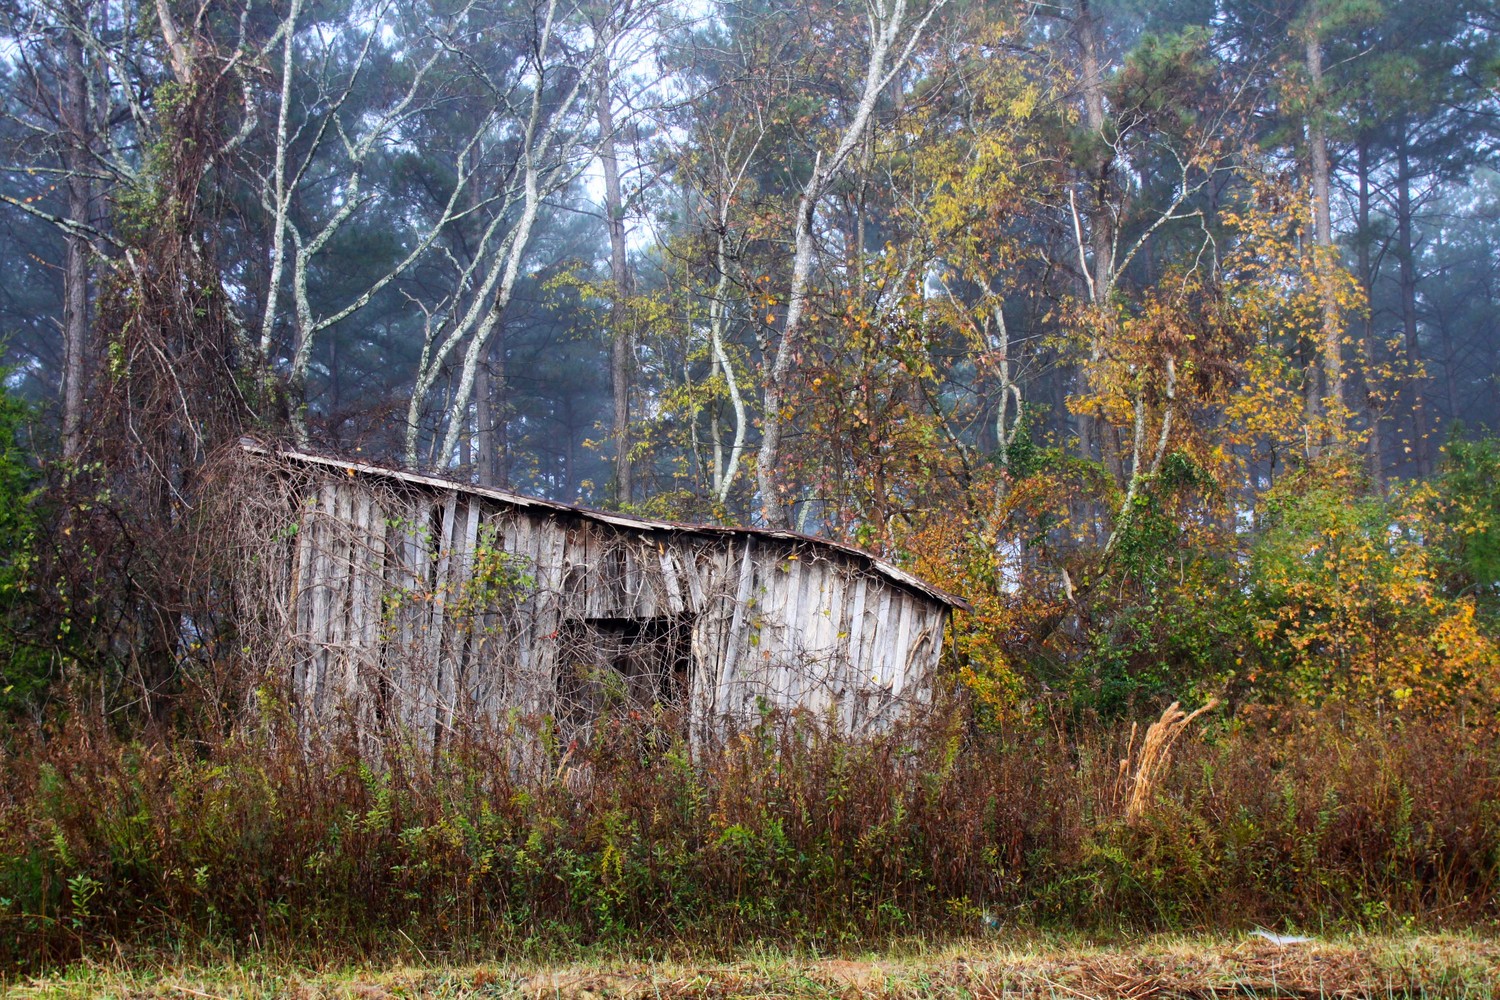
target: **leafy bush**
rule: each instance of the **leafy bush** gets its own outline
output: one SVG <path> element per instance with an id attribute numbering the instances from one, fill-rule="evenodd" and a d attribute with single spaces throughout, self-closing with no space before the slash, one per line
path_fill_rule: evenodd
<path id="1" fill-rule="evenodd" d="M 1471 440 L 1456 436 L 1446 448 L 1446 459 L 1435 481 L 1429 512 L 1442 565 L 1444 587 L 1455 598 L 1473 597 L 1490 620 L 1500 616 L 1500 489 L 1500 440 L 1489 438 Z"/>
<path id="2" fill-rule="evenodd" d="M 1427 484 L 1394 489 L 1388 499 L 1371 493 L 1350 463 L 1335 463 L 1291 477 L 1269 495 L 1268 528 L 1251 549 L 1250 596 L 1255 628 L 1254 640 L 1261 659 L 1260 698 L 1270 700 L 1282 692 L 1313 702 L 1329 697 L 1375 701 L 1391 707 L 1443 705 L 1466 701 L 1492 711 L 1500 694 L 1500 644 L 1478 622 L 1473 594 L 1451 592 L 1443 584 L 1442 526 L 1432 512 L 1453 509 Z"/>
<path id="3" fill-rule="evenodd" d="M 916 519 L 900 540 L 921 575 L 969 598 L 974 611 L 957 615 L 950 648 L 960 676 L 986 720 L 1021 716 L 1041 698 L 1060 693 L 1077 711 L 1111 719 L 1158 710 L 1176 697 L 1200 700 L 1213 696 L 1263 709 L 1340 699 L 1405 711 L 1457 705 L 1482 714 L 1500 709 L 1500 495 L 1500 442 L 1454 440 L 1441 473 L 1430 482 L 1393 484 L 1388 493 L 1375 489 L 1356 454 L 1336 452 L 1285 475 L 1250 507 L 1223 492 L 1203 458 L 1173 451 L 1124 498 L 1100 464 L 1033 447 L 1022 437 L 1011 468 L 986 472 L 951 509 L 938 506 Z M 1101 511 L 1114 512 L 1110 534 L 1094 529 Z"/>
<path id="4" fill-rule="evenodd" d="M 30 620 L 34 611 L 31 570 L 38 526 L 37 496 L 40 474 L 23 442 L 31 412 L 26 406 L 0 389 L 0 715 L 8 714 L 30 703 L 43 691 L 51 675 L 52 658 L 34 644 Z"/>

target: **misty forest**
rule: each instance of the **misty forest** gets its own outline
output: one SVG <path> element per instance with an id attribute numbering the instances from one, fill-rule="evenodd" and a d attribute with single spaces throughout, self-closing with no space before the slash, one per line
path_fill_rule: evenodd
<path id="1" fill-rule="evenodd" d="M 274 945 L 309 962 L 400 955 L 464 959 L 595 945 L 811 948 L 1000 932 L 1011 926 L 1127 931 L 1334 927 L 1379 932 L 1494 927 L 1500 912 L 1500 317 L 1500 3 L 1471 0 L 0 0 L 0 980 L 102 955 Z M 298 664 L 246 573 L 291 557 L 321 500 L 287 500 L 287 474 L 246 462 L 247 446 L 359 463 L 635 517 L 827 540 L 954 598 L 921 710 L 860 733 L 786 700 L 700 730 L 683 706 L 615 698 L 595 679 L 587 727 L 563 730 L 561 710 L 476 713 L 433 738 L 299 705 Z M 472 580 L 353 595 L 389 668 L 403 606 L 500 608 L 545 575 L 514 552 L 471 529 Z M 747 583 L 724 612 L 739 627 L 763 629 Z M 665 636 L 651 620 L 610 612 L 616 636 Z M 484 668 L 505 677 L 526 637 Z M 368 497 L 338 513 L 377 526 Z"/>

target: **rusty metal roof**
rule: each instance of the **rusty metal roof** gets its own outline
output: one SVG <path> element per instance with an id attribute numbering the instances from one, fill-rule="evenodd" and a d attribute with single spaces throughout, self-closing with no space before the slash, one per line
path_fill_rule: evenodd
<path id="1" fill-rule="evenodd" d="M 706 535 L 753 536 L 813 546 L 837 552 L 863 562 L 880 575 L 891 581 L 948 606 L 968 611 L 973 609 L 965 599 L 936 587 L 897 566 L 854 546 L 797 532 L 760 527 L 744 527 L 683 523 L 599 510 L 525 495 L 505 490 L 391 468 L 360 461 L 353 461 L 267 445 L 250 438 L 241 438 L 241 447 L 249 453 L 338 470 L 348 473 L 381 477 L 435 489 L 456 490 L 496 500 L 521 509 L 569 514 L 624 530 Z"/>

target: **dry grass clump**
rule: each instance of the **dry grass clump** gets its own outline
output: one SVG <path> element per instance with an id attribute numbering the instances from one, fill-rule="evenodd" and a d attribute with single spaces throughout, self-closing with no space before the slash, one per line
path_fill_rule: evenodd
<path id="1" fill-rule="evenodd" d="M 1170 762 L 1173 745 L 1192 722 L 1217 707 L 1218 699 L 1212 698 L 1202 706 L 1190 714 L 1183 711 L 1177 701 L 1172 702 L 1163 712 L 1160 718 L 1148 728 L 1131 772 L 1136 725 L 1132 723 L 1130 740 L 1125 757 L 1120 760 L 1119 769 L 1121 779 L 1128 791 L 1125 812 L 1126 822 L 1134 826 L 1142 819 L 1151 800 L 1153 789 Z"/>

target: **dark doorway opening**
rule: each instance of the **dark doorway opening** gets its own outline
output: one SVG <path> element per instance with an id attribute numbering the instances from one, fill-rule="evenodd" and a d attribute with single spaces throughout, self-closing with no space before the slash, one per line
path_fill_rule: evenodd
<path id="1" fill-rule="evenodd" d="M 674 729 L 682 716 L 690 690 L 692 621 L 687 615 L 641 619 L 613 617 L 568 620 L 560 631 L 558 687 L 560 705 L 559 717 L 582 729 L 608 715 L 669 721 Z"/>

